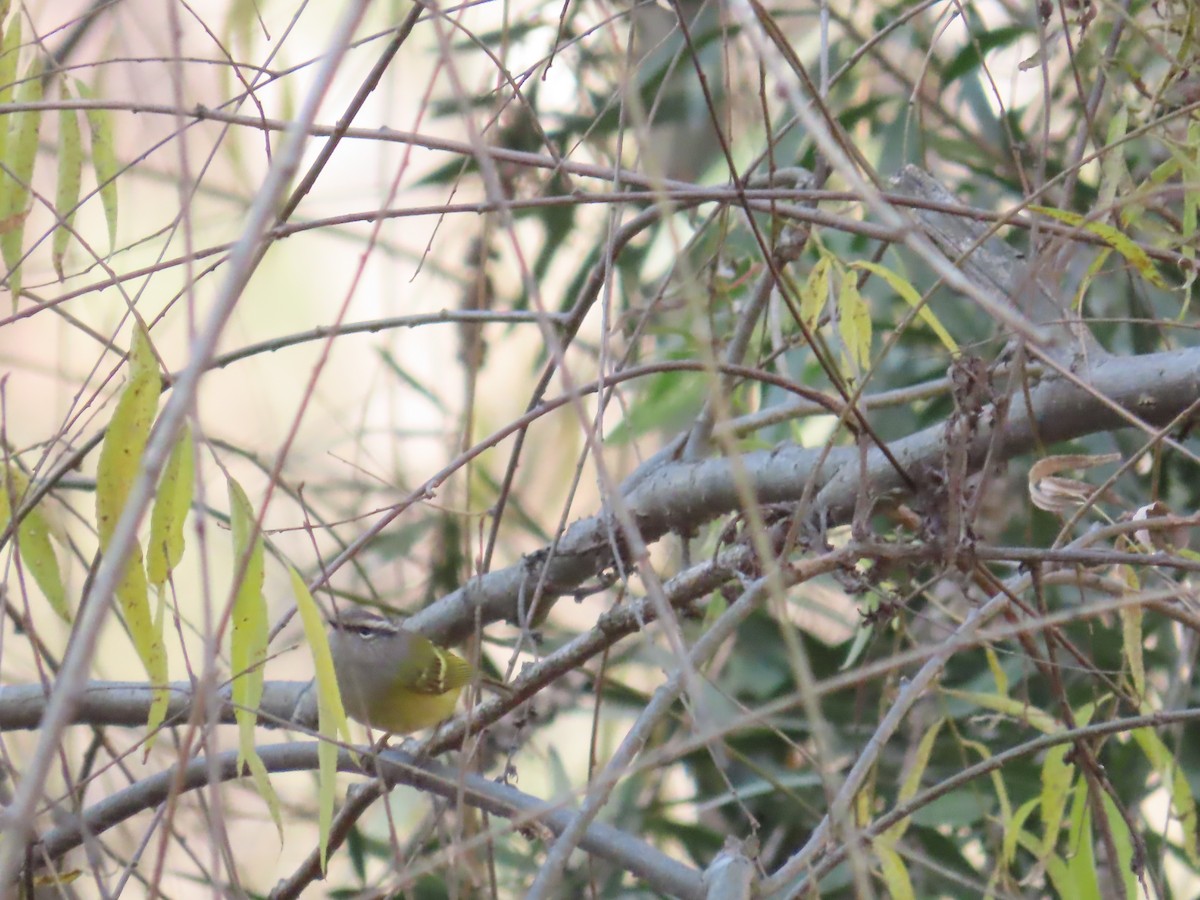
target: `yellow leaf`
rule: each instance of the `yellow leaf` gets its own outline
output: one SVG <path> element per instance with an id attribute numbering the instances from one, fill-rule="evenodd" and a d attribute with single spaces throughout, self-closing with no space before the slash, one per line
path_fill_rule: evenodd
<path id="1" fill-rule="evenodd" d="M 56 890 L 63 886 L 71 884 L 79 879 L 83 874 L 81 870 L 73 869 L 62 872 L 53 872 L 46 874 L 35 875 L 32 880 L 35 888 L 50 888 Z M 49 893 L 45 891 L 38 891 L 35 896 L 40 897 Z M 49 896 L 55 896 L 51 892 Z"/>
<path id="2" fill-rule="evenodd" d="M 185 544 L 183 527 L 192 501 L 194 486 L 194 448 L 189 428 L 185 425 L 163 472 L 151 516 L 150 536 L 147 553 L 147 575 L 151 584 L 160 590 L 182 557 Z"/>
<path id="3" fill-rule="evenodd" d="M 1030 210 L 1087 231 L 1097 236 L 1123 257 L 1151 284 L 1166 290 L 1167 285 L 1160 273 L 1155 269 L 1149 256 L 1140 246 L 1119 230 L 1106 223 L 1095 221 L 1087 221 L 1084 216 L 1063 210 L 1039 206 L 1030 206 Z"/>
<path id="4" fill-rule="evenodd" d="M 805 283 L 801 298 L 801 319 L 810 330 L 817 327 L 821 316 L 824 311 L 829 298 L 829 288 L 832 263 L 829 257 L 822 254 L 813 267 Z"/>
<path id="5" fill-rule="evenodd" d="M 906 802 L 915 796 L 932 753 L 937 736 L 944 721 L 940 718 L 930 727 L 922 737 L 920 744 L 902 783 L 898 797 L 900 803 Z"/>
<path id="6" fill-rule="evenodd" d="M 244 757 L 243 761 L 249 769 L 257 791 L 266 804 L 276 827 L 282 845 L 284 836 L 280 801 L 271 783 L 269 773 L 253 745 L 247 751 L 241 738 L 239 744 L 239 755 Z"/>
<path id="7" fill-rule="evenodd" d="M 313 656 L 318 702 L 319 730 L 322 737 L 318 749 L 319 771 L 319 841 L 323 871 L 325 867 L 329 833 L 332 821 L 338 748 L 335 742 L 339 734 L 350 741 L 349 728 L 334 671 L 323 618 L 305 583 L 294 569 L 289 569 L 293 590 L 308 642 Z"/>
<path id="8" fill-rule="evenodd" d="M 869 366 L 872 334 L 872 327 L 869 309 L 857 286 L 856 279 L 847 273 L 841 280 L 841 289 L 838 296 L 838 319 L 839 331 L 845 348 L 845 352 L 852 374 L 860 373 Z"/>
<path id="9" fill-rule="evenodd" d="M 990 670 L 996 685 L 996 694 L 1007 697 L 1008 693 L 1008 678 L 994 650 L 990 646 L 985 648 L 985 656 Z"/>
<path id="10" fill-rule="evenodd" d="M 115 249 L 117 236 L 118 197 L 116 179 L 119 172 L 119 167 L 114 147 L 111 111 L 103 109 L 89 109 L 85 113 L 89 128 L 91 142 L 93 167 L 108 229 L 110 250 Z M 86 84 L 76 80 L 77 91 L 83 99 L 94 99 L 94 94 Z"/>
<path id="11" fill-rule="evenodd" d="M 914 900 L 915 894 L 903 860 L 895 850 L 884 842 L 877 840 L 874 844 L 874 848 L 880 863 L 882 878 L 887 887 L 887 895 L 894 900 Z"/>
<path id="12" fill-rule="evenodd" d="M 1081 278 L 1072 303 L 1072 310 L 1082 313 L 1084 307 L 1084 299 L 1093 281 L 1102 271 L 1112 251 L 1107 248 L 1098 251 Z"/>
<path id="13" fill-rule="evenodd" d="M 83 153 L 81 133 L 77 113 L 75 109 L 61 109 L 59 113 L 58 166 L 55 208 L 60 224 L 55 230 L 52 243 L 52 265 L 60 280 L 64 280 L 63 260 L 72 235 L 71 228 L 79 201 L 82 177 Z M 61 85 L 62 100 L 69 100 L 71 96 L 68 82 L 64 79 Z"/>
<path id="14" fill-rule="evenodd" d="M 886 281 L 890 287 L 916 311 L 918 315 L 931 329 L 951 354 L 957 354 L 959 350 L 958 345 L 911 283 L 885 266 L 870 261 L 859 261 L 851 264 L 851 269 L 863 269 L 871 272 Z"/>
<path id="15" fill-rule="evenodd" d="M 940 718 L 924 734 L 901 785 L 896 802 L 903 804 L 915 796 L 932 753 L 937 736 L 944 721 Z M 885 833 L 886 838 L 892 846 L 902 838 L 911 820 L 906 817 L 887 829 Z"/>

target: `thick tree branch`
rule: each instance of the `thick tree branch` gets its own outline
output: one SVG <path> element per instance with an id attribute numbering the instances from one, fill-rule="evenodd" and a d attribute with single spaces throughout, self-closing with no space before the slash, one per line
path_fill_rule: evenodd
<path id="1" fill-rule="evenodd" d="M 406 784 L 453 801 L 460 796 L 468 804 L 513 821 L 515 827 L 534 822 L 560 834 L 575 814 L 570 807 L 548 805 L 544 801 L 478 775 L 460 772 L 397 750 L 389 750 L 371 761 L 369 773 L 349 750 L 341 750 L 338 759 L 338 771 L 377 775 L 391 786 Z M 190 791 L 210 785 L 213 771 L 223 782 L 238 778 L 236 751 L 227 751 L 213 760 L 202 757 L 189 761 L 180 773 L 175 767 L 145 779 L 98 802 L 86 811 L 82 820 L 47 832 L 35 849 L 35 856 L 55 858 L 83 843 L 83 834 L 100 834 L 140 812 L 157 807 L 175 789 Z M 580 840 L 579 846 L 635 875 L 656 891 L 683 898 L 703 898 L 704 890 L 700 873 L 611 826 L 593 823 Z M 259 754 L 269 772 L 316 771 L 318 763 L 316 742 L 282 744 L 259 747 Z"/>
<path id="2" fill-rule="evenodd" d="M 662 458 L 653 470 L 637 472 L 625 499 L 646 542 L 657 540 L 669 532 L 689 533 L 698 526 L 739 509 L 735 473 L 739 467 L 749 480 L 760 504 L 798 502 L 810 478 L 819 490 L 811 515 L 831 524 L 848 522 L 861 491 L 873 497 L 905 491 L 897 469 L 877 450 L 868 452 L 864 471 L 854 450 L 836 447 L 822 459 L 822 451 L 786 444 L 771 450 L 744 454 L 734 462 L 726 458 L 684 463 Z M 1090 391 L 1063 377 L 1046 377 L 1029 391 L 1030 409 L 1023 394 L 1014 396 L 1001 427 L 996 429 L 993 409 L 985 410 L 967 448 L 969 466 L 976 471 L 990 449 L 996 463 L 1035 449 L 1038 435 L 1047 445 L 1129 426 L 1131 418 L 1150 427 L 1164 427 L 1190 408 L 1200 396 L 1200 348 L 1122 358 L 1110 357 L 1078 373 Z M 454 643 L 474 631 L 477 608 L 482 622 L 516 621 L 521 604 L 529 600 L 543 565 L 547 566 L 546 600 L 571 594 L 588 579 L 612 565 L 612 524 L 601 514 L 576 521 L 563 536 L 552 558 L 546 549 L 527 556 L 521 563 L 477 577 L 408 620 L 410 626 L 442 642 Z M 940 424 L 891 443 L 890 450 L 908 472 L 934 471 L 942 465 L 946 429 Z"/>

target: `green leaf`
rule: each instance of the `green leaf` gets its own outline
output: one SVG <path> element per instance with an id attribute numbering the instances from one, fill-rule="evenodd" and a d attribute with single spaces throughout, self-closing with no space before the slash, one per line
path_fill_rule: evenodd
<path id="1" fill-rule="evenodd" d="M 1075 767 L 1066 762 L 1066 754 L 1070 748 L 1065 746 L 1057 746 L 1048 750 L 1042 766 L 1040 808 L 1043 831 L 1041 846 L 1038 858 L 1043 860 L 1050 855 L 1057 844 L 1066 806 L 1069 790 L 1074 779 Z"/>
<path id="2" fill-rule="evenodd" d="M 161 381 L 156 360 L 147 335 L 139 326 L 134 332 L 130 354 L 130 375 L 109 424 L 99 457 L 96 495 L 97 529 L 102 550 L 106 547 L 139 469 L 142 455 L 153 421 L 161 389 Z"/>
<path id="3" fill-rule="evenodd" d="M 138 472 L 157 406 L 161 385 L 157 362 L 147 335 L 140 326 L 134 330 L 129 359 L 130 375 L 109 424 L 101 450 L 97 469 L 96 522 L 101 551 L 105 552 Z M 151 614 L 141 546 L 135 542 L 115 593 L 133 643 L 156 690 L 148 723 L 151 738 L 147 745 L 147 753 L 153 741 L 153 733 L 165 718 L 167 706 L 167 661 L 162 636 L 162 619 Z"/>
<path id="4" fill-rule="evenodd" d="M 147 724 L 148 740 L 145 748 L 147 755 L 153 744 L 156 731 L 165 719 L 169 697 L 167 660 L 162 629 L 162 618 L 152 616 L 141 547 L 135 542 L 122 579 L 114 591 L 135 648 L 146 670 L 151 684 L 155 689 Z"/>
<path id="5" fill-rule="evenodd" d="M 232 674 L 231 697 L 239 733 L 238 765 L 247 764 L 260 795 L 266 803 L 281 839 L 284 833 L 279 801 L 272 787 L 266 770 L 256 750 L 255 731 L 263 691 L 268 640 L 267 606 L 262 591 L 264 580 L 264 541 L 258 529 L 253 508 L 240 485 L 231 477 L 228 484 L 234 565 L 245 568 L 233 574 L 241 579 L 234 585 L 234 600 L 231 620 L 230 659 Z"/>
<path id="6" fill-rule="evenodd" d="M 120 171 L 114 148 L 111 110 L 89 108 L 85 113 L 89 128 L 92 152 L 93 167 L 108 229 L 110 250 L 115 249 L 117 237 L 118 197 L 116 177 Z M 94 94 L 86 84 L 76 80 L 76 90 L 83 99 L 94 99 Z"/>
<path id="7" fill-rule="evenodd" d="M 1119 610 L 1122 627 L 1122 641 L 1125 659 L 1129 667 L 1129 671 L 1136 697 L 1143 699 L 1146 695 L 1146 677 L 1143 654 L 1143 609 L 1139 607 L 1124 607 Z"/>
<path id="8" fill-rule="evenodd" d="M 1101 900 L 1102 896 L 1097 875 L 1098 869 L 1093 838 L 1091 806 L 1088 801 L 1087 782 L 1081 778 L 1072 793 L 1073 799 L 1069 822 L 1066 867 L 1071 886 L 1069 896 L 1083 900 Z"/>
<path id="9" fill-rule="evenodd" d="M 1169 791 L 1172 809 L 1183 832 L 1181 844 L 1185 854 L 1192 866 L 1200 866 L 1200 853 L 1197 849 L 1197 813 L 1195 801 L 1185 771 L 1178 763 L 1168 747 L 1153 730 L 1146 728 L 1134 729 L 1131 734 Z"/>
<path id="10" fill-rule="evenodd" d="M 1035 840 L 1031 834 L 1025 830 L 1024 823 L 1039 806 L 1039 799 L 1035 797 L 1027 801 L 1019 807 L 1007 823 L 1003 833 L 1002 852 L 1001 858 L 1007 866 L 1011 866 L 1015 860 L 1018 845 L 1030 847 L 1035 846 Z"/>
<path id="11" fill-rule="evenodd" d="M 44 513 L 36 507 L 26 514 L 17 531 L 16 548 L 24 565 L 51 606 L 60 617 L 69 622 L 72 618 L 58 562 L 50 538 L 50 529 Z M 13 509 L 19 506 L 29 489 L 29 478 L 13 464 L 5 468 L 6 479 L 0 489 L 0 530 L 6 528 L 12 516 Z"/>
<path id="12" fill-rule="evenodd" d="M 1102 791 L 1101 798 L 1107 828 L 1115 846 L 1118 864 L 1117 868 L 1122 874 L 1125 890 L 1124 895 L 1128 898 L 1138 898 L 1142 896 L 1140 891 L 1133 861 L 1134 857 L 1134 842 L 1126 820 L 1108 793 Z"/>
<path id="13" fill-rule="evenodd" d="M 189 427 L 185 425 L 162 474 L 151 517 L 150 535 L 147 553 L 147 573 L 149 582 L 157 588 L 161 589 L 182 557 L 185 544 L 183 529 L 193 496 L 195 473 L 194 448 Z"/>
<path id="14" fill-rule="evenodd" d="M 307 641 L 313 656 L 318 703 L 319 731 L 322 737 L 318 748 L 319 816 L 319 843 L 323 871 L 326 865 L 329 834 L 332 822 L 337 765 L 338 748 L 336 742 L 338 734 L 350 741 L 349 728 L 339 691 L 322 615 L 303 580 L 293 568 L 289 567 L 291 583 Z"/>
<path id="15" fill-rule="evenodd" d="M 0 103 L 11 103 L 14 98 L 22 37 L 20 17 L 15 17 L 7 23 L 0 46 Z M 7 147 L 10 122 L 0 119 L 0 159 L 7 159 Z"/>
<path id="16" fill-rule="evenodd" d="M 1128 126 L 1129 111 L 1127 105 L 1121 101 L 1108 122 L 1106 137 L 1106 146 L 1101 162 L 1100 184 L 1098 189 L 1096 207 L 1100 209 L 1109 209 L 1120 192 L 1129 192 L 1132 186 L 1132 181 L 1125 163 L 1124 140 Z"/>
<path id="17" fill-rule="evenodd" d="M 666 371 L 650 376 L 644 380 L 644 391 L 636 404 L 630 404 L 627 414 L 620 420 L 606 439 L 606 444 L 619 445 L 649 433 L 657 433 L 683 423 L 692 416 L 693 412 L 708 394 L 711 383 L 708 374 L 685 371 Z"/>
<path id="18" fill-rule="evenodd" d="M 1010 45 L 1029 32 L 1027 26 L 1006 26 L 978 34 L 973 40 L 969 40 L 959 52 L 944 68 L 942 74 L 943 88 L 980 67 L 984 58 L 989 51 Z"/>
<path id="19" fill-rule="evenodd" d="M 23 255 L 24 227 L 32 199 L 32 182 L 38 147 L 38 138 L 42 113 L 37 108 L 11 113 L 7 124 L 9 132 L 4 150 L 4 169 L 0 171 L 0 251 L 8 271 L 8 287 L 12 294 L 14 306 L 20 289 L 20 267 Z M 17 85 L 14 99 L 15 103 L 36 104 L 42 99 L 41 65 L 35 62 L 27 67 L 22 81 Z"/>
<path id="20" fill-rule="evenodd" d="M 82 179 L 83 155 L 82 137 L 77 112 L 73 109 L 61 109 L 59 113 L 58 164 L 55 209 L 60 224 L 55 229 L 52 242 L 52 265 L 60 281 L 64 280 L 63 260 L 72 235 L 71 229 L 79 201 Z M 71 95 L 68 83 L 64 79 L 61 86 L 62 100 L 69 100 Z"/>

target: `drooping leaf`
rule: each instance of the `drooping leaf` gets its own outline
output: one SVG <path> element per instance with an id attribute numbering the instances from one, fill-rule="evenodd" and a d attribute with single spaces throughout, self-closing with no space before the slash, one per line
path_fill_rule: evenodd
<path id="1" fill-rule="evenodd" d="M 117 237 L 118 195 L 116 179 L 119 168 L 114 146 L 112 118 L 110 110 L 89 108 L 85 111 L 90 134 L 93 167 L 108 229 L 110 249 L 115 249 Z M 76 80 L 76 90 L 83 99 L 94 99 L 94 94 L 86 84 Z"/>
<path id="2" fill-rule="evenodd" d="M 36 108 L 11 113 L 6 124 L 9 132 L 4 150 L 4 167 L 0 172 L 0 250 L 7 269 L 8 285 L 13 297 L 14 308 L 21 287 L 20 268 L 22 263 L 25 221 L 32 201 L 32 181 L 36 160 L 42 112 Z M 27 68 L 15 91 L 14 102 L 21 104 L 37 104 L 42 98 L 41 63 L 32 63 Z"/>
<path id="3" fill-rule="evenodd" d="M 934 749 L 936 740 L 944 721 L 938 718 L 930 727 L 922 737 L 917 750 L 906 773 L 898 795 L 898 802 L 906 802 L 916 795 Z"/>
<path id="4" fill-rule="evenodd" d="M 876 849 L 884 866 L 884 876 L 892 896 L 913 896 L 911 883 L 902 864 L 889 874 L 886 866 L 900 863 L 899 856 L 889 863 L 887 855 L 903 837 L 910 823 L 910 819 L 906 817 L 887 829 L 881 837 L 882 841 L 877 843 Z M 935 742 L 944 720 L 938 719 L 923 735 L 898 793 L 897 802 L 902 804 L 915 796 L 935 746 Z"/>
<path id="5" fill-rule="evenodd" d="M 1034 797 L 1019 806 L 1006 826 L 1003 837 L 1001 858 L 1008 867 L 1012 865 L 1015 859 L 1018 846 L 1035 846 L 1036 840 L 1024 827 L 1024 823 L 1038 807 L 1040 798 Z"/>
<path id="6" fill-rule="evenodd" d="M 1138 898 L 1140 894 L 1136 869 L 1133 863 L 1135 853 L 1133 839 L 1128 823 L 1108 793 L 1102 791 L 1101 800 L 1106 822 L 1106 826 L 1116 849 L 1118 865 L 1114 868 L 1122 873 L 1125 891 L 1124 896 L 1128 898 Z"/>
<path id="7" fill-rule="evenodd" d="M 106 547 L 136 476 L 157 407 L 161 386 L 157 362 L 147 336 L 140 327 L 134 330 L 129 360 L 130 366 L 129 377 L 109 424 L 98 462 L 96 501 L 97 527 L 102 549 Z"/>
<path id="8" fill-rule="evenodd" d="M 52 243 L 52 265 L 61 282 L 64 278 L 63 260 L 72 235 L 71 230 L 79 200 L 82 180 L 83 152 L 81 131 L 76 109 L 63 108 L 59 111 L 58 166 L 55 202 L 55 211 L 60 223 L 54 232 Z M 69 85 L 64 79 L 61 86 L 62 100 L 69 100 L 71 96 Z"/>
<path id="9" fill-rule="evenodd" d="M 887 895 L 898 900 L 915 900 L 915 892 L 905 864 L 902 858 L 885 839 L 877 839 L 873 845 L 876 855 L 879 860 L 882 877 L 887 889 Z"/>
<path id="10" fill-rule="evenodd" d="M 7 23 L 0 44 L 0 103 L 12 103 L 15 94 L 21 42 L 21 18 L 17 16 Z M 0 172 L 0 235 L 17 225 L 16 219 L 18 194 L 14 180 L 6 173 Z M 0 121 L 0 159 L 9 165 L 10 132 L 13 122 L 4 116 Z M 14 303 L 16 294 L 14 290 Z"/>
<path id="11" fill-rule="evenodd" d="M 161 383 L 156 359 L 147 336 L 140 327 L 134 330 L 129 359 L 130 374 L 115 409 L 102 445 L 97 470 L 96 505 L 96 523 L 101 552 L 106 551 L 139 469 L 157 405 Z M 148 727 L 152 734 L 165 717 L 167 705 L 167 661 L 162 636 L 162 619 L 151 614 L 141 546 L 135 542 L 115 594 L 135 647 L 156 690 Z"/>
<path id="12" fill-rule="evenodd" d="M 230 477 L 228 487 L 235 568 L 234 602 L 231 623 L 231 643 L 232 695 L 235 706 L 235 717 L 241 725 L 248 722 L 251 730 L 257 721 L 257 708 L 260 703 L 264 678 L 263 665 L 266 656 L 268 623 L 266 606 L 262 591 L 264 580 L 264 543 L 257 529 L 253 508 L 240 485 Z"/>
<path id="13" fill-rule="evenodd" d="M 1075 767 L 1066 762 L 1067 753 L 1070 748 L 1066 746 L 1057 746 L 1049 749 L 1043 762 L 1041 776 L 1040 813 L 1043 829 L 1040 859 L 1049 855 L 1057 844 L 1071 786 L 1074 780 Z"/>
<path id="14" fill-rule="evenodd" d="M 981 707 L 1007 715 L 1018 721 L 1024 721 L 1046 734 L 1054 733 L 1060 729 L 1060 724 L 1053 716 L 1023 700 L 995 694 L 946 688 L 942 691 L 948 696 L 958 698 Z"/>
<path id="15" fill-rule="evenodd" d="M 1099 899 L 1103 897 L 1098 879 L 1099 867 L 1095 852 L 1091 805 L 1088 798 L 1088 787 L 1085 779 L 1080 779 L 1072 792 L 1071 811 L 1067 821 L 1068 827 L 1067 845 L 1071 850 L 1066 856 L 1066 867 L 1071 886 L 1070 897 Z"/>
<path id="16" fill-rule="evenodd" d="M 1127 192 L 1133 183 L 1125 162 L 1124 148 L 1122 144 L 1128 127 L 1129 109 L 1125 103 L 1118 103 L 1108 123 L 1106 137 L 1106 147 L 1101 163 L 1101 175 L 1097 198 L 1097 208 L 1106 209 L 1111 207 L 1119 192 Z"/>
<path id="17" fill-rule="evenodd" d="M 1084 216 L 1068 211 L 1040 206 L 1029 206 L 1030 210 L 1092 233 L 1101 239 L 1124 258 L 1130 264 L 1151 284 L 1162 289 L 1167 289 L 1166 282 L 1156 268 L 1148 254 L 1135 242 L 1115 227 L 1103 222 L 1086 220 Z"/>
<path id="18" fill-rule="evenodd" d="M 340 695 L 322 615 L 303 580 L 294 569 L 289 569 L 294 594 L 313 659 L 318 701 L 319 730 L 322 737 L 318 748 L 319 814 L 319 841 L 323 870 L 325 866 L 335 795 L 338 748 L 336 742 L 339 735 L 350 741 L 349 727 Z"/>
<path id="19" fill-rule="evenodd" d="M 235 578 L 233 610 L 231 620 L 230 657 L 232 673 L 231 696 L 239 734 L 238 765 L 248 765 L 257 790 L 267 805 L 282 842 L 283 827 L 279 801 L 255 746 L 255 729 L 263 692 L 268 636 L 267 606 L 263 594 L 264 572 L 264 541 L 258 530 L 253 508 L 240 484 L 230 477 L 228 484 Z"/>
<path id="20" fill-rule="evenodd" d="M 147 723 L 148 740 L 144 751 L 148 754 L 154 743 L 156 730 L 165 719 L 169 699 L 167 658 L 163 637 L 163 618 L 152 615 L 141 547 L 135 541 L 123 577 L 114 592 L 135 648 L 145 668 L 154 692 Z"/>
<path id="21" fill-rule="evenodd" d="M 855 278 L 847 274 L 842 280 L 837 302 L 839 331 L 844 345 L 846 358 L 849 368 L 849 374 L 856 375 L 868 368 L 870 361 L 870 352 L 872 336 L 872 326 L 869 308 L 865 299 L 860 292 Z"/>
<path id="22" fill-rule="evenodd" d="M 1191 790 L 1186 771 L 1175 758 L 1170 749 L 1151 728 L 1134 729 L 1131 734 L 1169 792 L 1171 799 L 1171 808 L 1183 833 L 1180 843 L 1190 863 L 1194 866 L 1200 865 L 1200 851 L 1197 847 L 1197 810 L 1194 796 Z"/>
<path id="23" fill-rule="evenodd" d="M 920 294 L 911 283 L 885 266 L 868 261 L 857 261 L 851 265 L 851 269 L 862 269 L 870 272 L 885 280 L 891 288 L 915 310 L 920 318 L 928 325 L 950 353 L 956 354 L 960 351 L 956 342 L 922 298 Z"/>
<path id="24" fill-rule="evenodd" d="M 68 603 L 59 565 L 50 537 L 50 529 L 44 513 L 36 507 L 26 514 L 17 530 L 16 547 L 24 566 L 57 614 L 66 621 L 71 621 L 71 611 Z M 11 464 L 4 469 L 5 478 L 0 485 L 0 530 L 7 528 L 14 508 L 18 507 L 29 489 L 29 478 L 18 468 Z"/>
<path id="25" fill-rule="evenodd" d="M 147 553 L 147 572 L 149 583 L 160 590 L 182 557 L 185 544 L 183 529 L 193 496 L 195 473 L 194 448 L 189 427 L 185 425 L 162 474 L 151 517 L 150 535 Z"/>
<path id="26" fill-rule="evenodd" d="M 999 660 L 993 648 L 985 647 L 985 653 L 989 669 L 991 672 L 996 685 L 996 691 L 999 696 L 1008 696 L 1008 677 Z"/>
<path id="27" fill-rule="evenodd" d="M 1130 606 L 1119 609 L 1122 628 L 1122 642 L 1126 662 L 1129 668 L 1129 675 L 1137 698 L 1144 698 L 1146 694 L 1146 673 L 1143 654 L 1144 640 L 1143 620 L 1145 611 L 1139 606 Z"/>
<path id="28" fill-rule="evenodd" d="M 831 259 L 823 253 L 812 268 L 806 281 L 801 296 L 801 319 L 810 330 L 817 326 L 828 301 L 831 273 L 833 266 Z"/>

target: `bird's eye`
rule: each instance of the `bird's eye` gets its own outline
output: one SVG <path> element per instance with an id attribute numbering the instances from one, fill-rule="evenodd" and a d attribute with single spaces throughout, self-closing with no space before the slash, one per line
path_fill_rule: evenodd
<path id="1" fill-rule="evenodd" d="M 376 637 L 378 633 L 377 630 L 368 626 L 358 626 L 350 628 L 358 636 L 366 640 Z"/>

